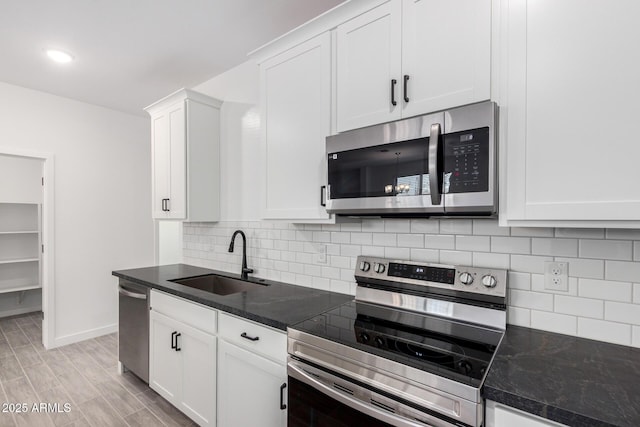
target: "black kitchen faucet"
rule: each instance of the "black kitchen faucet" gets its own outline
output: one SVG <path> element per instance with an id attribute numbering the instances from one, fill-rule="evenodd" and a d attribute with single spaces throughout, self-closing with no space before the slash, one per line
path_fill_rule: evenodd
<path id="1" fill-rule="evenodd" d="M 243 231 L 237 229 L 233 234 L 231 240 L 228 251 L 230 252 L 234 252 L 234 242 L 237 235 L 240 234 L 242 238 L 243 242 L 243 255 L 242 262 L 241 279 L 248 279 L 248 274 L 254 272 L 254 270 L 247 267 L 246 248 L 246 237 Z"/>

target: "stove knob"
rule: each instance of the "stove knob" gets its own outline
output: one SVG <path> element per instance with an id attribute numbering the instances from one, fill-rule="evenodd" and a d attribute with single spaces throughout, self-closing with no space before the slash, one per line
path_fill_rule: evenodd
<path id="1" fill-rule="evenodd" d="M 370 338 L 368 334 L 364 332 L 361 332 L 359 336 L 362 342 L 365 343 L 369 342 Z"/>
<path id="2" fill-rule="evenodd" d="M 374 341 L 375 345 L 379 348 L 382 348 L 384 345 L 384 340 L 380 337 L 379 336 L 374 339 Z"/>
<path id="3" fill-rule="evenodd" d="M 494 276 L 490 275 L 484 275 L 482 279 L 482 283 L 485 287 L 489 288 L 493 288 L 497 285 L 497 281 Z"/>
<path id="4" fill-rule="evenodd" d="M 364 272 L 365 272 L 369 271 L 370 267 L 370 263 L 366 261 L 362 261 L 360 264 L 359 269 Z"/>
<path id="5" fill-rule="evenodd" d="M 459 275 L 459 279 L 462 284 L 467 286 L 472 284 L 474 280 L 473 276 L 469 273 L 468 272 L 464 272 Z"/>
<path id="6" fill-rule="evenodd" d="M 379 274 L 380 274 L 384 273 L 385 269 L 385 265 L 381 263 L 374 263 L 374 271 Z"/>
<path id="7" fill-rule="evenodd" d="M 472 366 L 468 361 L 464 360 L 460 361 L 459 361 L 457 365 L 460 372 L 461 372 L 467 375 L 472 372 Z"/>

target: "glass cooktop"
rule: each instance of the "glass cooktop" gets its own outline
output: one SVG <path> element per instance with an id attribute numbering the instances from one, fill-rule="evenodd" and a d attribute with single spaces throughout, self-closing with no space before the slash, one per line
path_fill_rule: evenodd
<path id="1" fill-rule="evenodd" d="M 487 328 L 442 318 L 359 302 L 352 301 L 333 310 L 292 326 L 291 328 L 364 351 L 475 387 L 480 387 L 488 366 L 503 335 L 502 331 Z"/>

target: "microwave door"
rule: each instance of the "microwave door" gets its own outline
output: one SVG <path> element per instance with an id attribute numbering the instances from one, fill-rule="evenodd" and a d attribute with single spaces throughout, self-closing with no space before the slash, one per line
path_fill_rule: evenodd
<path id="1" fill-rule="evenodd" d="M 497 148 L 495 142 L 495 119 L 496 115 L 495 104 L 486 102 L 451 110 L 445 112 L 445 125 L 442 150 L 443 162 L 442 188 L 445 210 L 445 214 L 485 214 L 490 215 L 496 213 L 497 201 L 497 189 L 496 162 Z"/>

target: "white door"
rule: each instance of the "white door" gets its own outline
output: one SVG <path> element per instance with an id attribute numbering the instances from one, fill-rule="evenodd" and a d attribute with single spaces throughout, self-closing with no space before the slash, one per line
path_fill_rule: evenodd
<path id="1" fill-rule="evenodd" d="M 409 117 L 490 99 L 491 22 L 491 0 L 403 0 L 402 21 L 402 117 Z"/>
<path id="2" fill-rule="evenodd" d="M 170 149 L 168 129 L 169 129 L 169 119 L 167 114 L 164 113 L 156 115 L 151 118 L 152 125 L 152 217 L 159 219 L 166 218 L 165 204 L 164 200 L 169 198 L 170 190 Z"/>
<path id="3" fill-rule="evenodd" d="M 181 219 L 186 218 L 186 150 L 187 138 L 185 126 L 186 119 L 185 106 L 183 100 L 173 106 L 168 111 L 170 156 L 170 193 L 169 197 L 167 218 Z"/>
<path id="4" fill-rule="evenodd" d="M 321 204 L 321 187 L 326 184 L 325 138 L 330 134 L 331 66 L 331 37 L 327 32 L 260 64 L 263 120 L 262 126 L 264 181 L 256 185 L 263 185 L 262 216 L 268 219 L 316 220 L 328 219 L 329 215 Z"/>
<path id="5" fill-rule="evenodd" d="M 287 404 L 287 380 L 286 367 L 220 339 L 219 347 L 218 406 L 218 426 L 223 427 L 252 426 L 273 427 L 284 427 L 287 423 L 287 410 L 280 407 Z"/>
<path id="6" fill-rule="evenodd" d="M 178 407 L 187 415 L 202 426 L 209 425 L 213 427 L 216 423 L 216 337 L 186 325 L 182 324 L 179 331 L 180 335 L 177 339 L 177 346 L 182 359 L 182 394 Z"/>
<path id="7" fill-rule="evenodd" d="M 504 125 L 507 156 L 506 165 L 507 213 L 501 217 L 508 220 L 538 220 L 557 221 L 638 220 L 640 216 L 640 192 L 636 189 L 640 178 L 640 170 L 637 166 L 640 149 L 637 139 L 640 57 L 633 41 L 640 40 L 640 2 L 632 0 L 611 1 L 551 0 L 511 0 L 503 9 L 508 12 L 506 30 L 507 58 L 504 69 L 502 110 L 507 112 Z"/>
<path id="8" fill-rule="evenodd" d="M 180 392 L 182 372 L 181 371 L 181 361 L 180 354 L 173 347 L 175 341 L 175 337 L 180 327 L 180 323 L 164 315 L 152 310 L 150 313 L 150 348 L 149 357 L 150 359 L 149 386 L 170 402 L 176 404 Z"/>
<path id="9" fill-rule="evenodd" d="M 400 119 L 402 109 L 401 76 L 401 1 L 390 1 L 337 27 L 337 61 L 336 82 L 337 132 Z"/>

